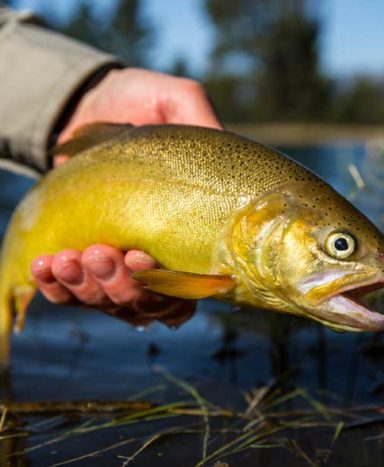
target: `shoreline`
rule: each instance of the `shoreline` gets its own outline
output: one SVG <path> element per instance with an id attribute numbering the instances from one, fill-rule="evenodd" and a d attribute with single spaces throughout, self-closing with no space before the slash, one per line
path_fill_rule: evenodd
<path id="1" fill-rule="evenodd" d="M 226 125 L 226 129 L 251 138 L 263 143 L 282 146 L 324 145 L 324 144 L 347 143 L 365 143 L 370 140 L 378 138 L 384 140 L 384 124 L 372 125 L 361 125 L 345 124 L 341 125 L 331 124 L 319 124 L 297 123 L 291 124 L 267 123 L 265 124 L 230 124 Z"/>

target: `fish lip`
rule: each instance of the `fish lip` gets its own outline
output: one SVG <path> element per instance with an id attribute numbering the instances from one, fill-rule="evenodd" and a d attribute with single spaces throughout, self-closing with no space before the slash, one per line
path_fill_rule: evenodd
<path id="1" fill-rule="evenodd" d="M 367 306 L 345 294 L 341 294 L 333 297 L 328 301 L 328 305 L 335 305 L 333 308 L 339 312 L 326 319 L 328 326 L 336 330 L 345 331 L 355 331 L 353 332 L 370 331 L 375 332 L 384 330 L 384 315 L 373 310 Z"/>
<path id="2" fill-rule="evenodd" d="M 352 331 L 356 332 L 363 331 L 384 331 L 384 315 L 373 310 L 358 300 L 357 297 L 362 297 L 375 290 L 378 290 L 384 287 L 384 277 L 376 278 L 378 277 L 357 285 L 350 284 L 337 292 L 328 296 L 316 307 L 312 311 L 315 319 L 322 321 L 335 330 L 340 331 Z"/>
<path id="3" fill-rule="evenodd" d="M 365 287 L 371 286 L 378 283 L 383 283 L 384 287 L 384 278 L 376 274 L 370 275 L 367 279 L 362 281 L 359 276 L 354 280 L 356 281 L 335 289 L 335 291 L 323 295 L 323 296 L 316 299 L 311 299 L 312 304 L 319 305 L 324 302 L 335 296 L 337 296 L 353 290 L 363 289 Z M 321 283 L 320 286 L 310 288 L 303 294 L 307 297 L 311 295 L 324 285 L 328 285 L 330 283 Z M 352 277 L 356 274 L 350 274 L 348 273 L 344 275 Z M 332 283 L 333 281 L 329 282 Z"/>
<path id="4" fill-rule="evenodd" d="M 330 294 L 324 298 L 324 301 L 336 296 L 342 295 L 346 295 L 352 297 L 359 296 L 364 296 L 372 291 L 377 290 L 384 287 L 384 278 L 375 276 L 374 277 L 365 281 L 361 282 L 357 285 L 352 283 L 340 288 L 334 293 Z M 367 292 L 363 293 L 365 289 L 369 289 Z"/>

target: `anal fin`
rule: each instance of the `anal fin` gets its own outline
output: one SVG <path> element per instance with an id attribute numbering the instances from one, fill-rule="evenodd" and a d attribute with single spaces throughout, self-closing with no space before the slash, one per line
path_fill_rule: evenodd
<path id="1" fill-rule="evenodd" d="M 143 283 L 147 289 L 161 294 L 179 298 L 196 300 L 216 295 L 224 294 L 229 291 L 235 286 L 235 282 L 233 278 L 229 276 L 219 275 L 207 275 L 158 269 L 149 269 L 135 272 L 132 277 L 136 280 Z"/>

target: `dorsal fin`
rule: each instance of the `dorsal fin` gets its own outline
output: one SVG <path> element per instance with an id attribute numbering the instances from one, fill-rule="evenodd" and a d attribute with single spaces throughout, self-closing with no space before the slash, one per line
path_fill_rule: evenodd
<path id="1" fill-rule="evenodd" d="M 57 155 L 74 156 L 84 150 L 88 149 L 113 137 L 121 133 L 134 126 L 130 124 L 120 124 L 101 122 L 97 123 L 89 124 L 79 127 L 73 134 L 71 139 L 64 143 L 56 146 L 53 149 L 53 155 Z"/>

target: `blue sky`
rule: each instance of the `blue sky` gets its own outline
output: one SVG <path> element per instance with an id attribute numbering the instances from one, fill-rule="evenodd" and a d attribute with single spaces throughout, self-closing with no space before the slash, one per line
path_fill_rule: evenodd
<path id="1" fill-rule="evenodd" d="M 384 76 L 384 0 L 324 0 L 326 5 L 325 14 L 323 45 L 322 55 L 325 68 L 333 74 L 366 73 L 372 73 Z"/>
<path id="2" fill-rule="evenodd" d="M 318 0 L 321 5 L 321 12 L 324 27 L 322 39 L 321 56 L 324 70 L 332 76 L 344 76 L 354 74 L 372 74 L 384 76 L 384 0 Z M 202 4 L 204 0 L 144 0 L 144 14 L 153 22 L 158 32 L 156 47 L 153 56 L 153 68 L 167 68 L 177 57 L 185 57 L 198 76 L 209 64 L 209 55 L 213 41 L 213 32 L 203 12 Z M 16 5 L 38 11 L 47 10 L 57 12 L 58 17 L 65 17 L 77 0 L 18 0 Z M 92 4 L 100 11 L 111 6 L 111 0 L 93 0 Z"/>

